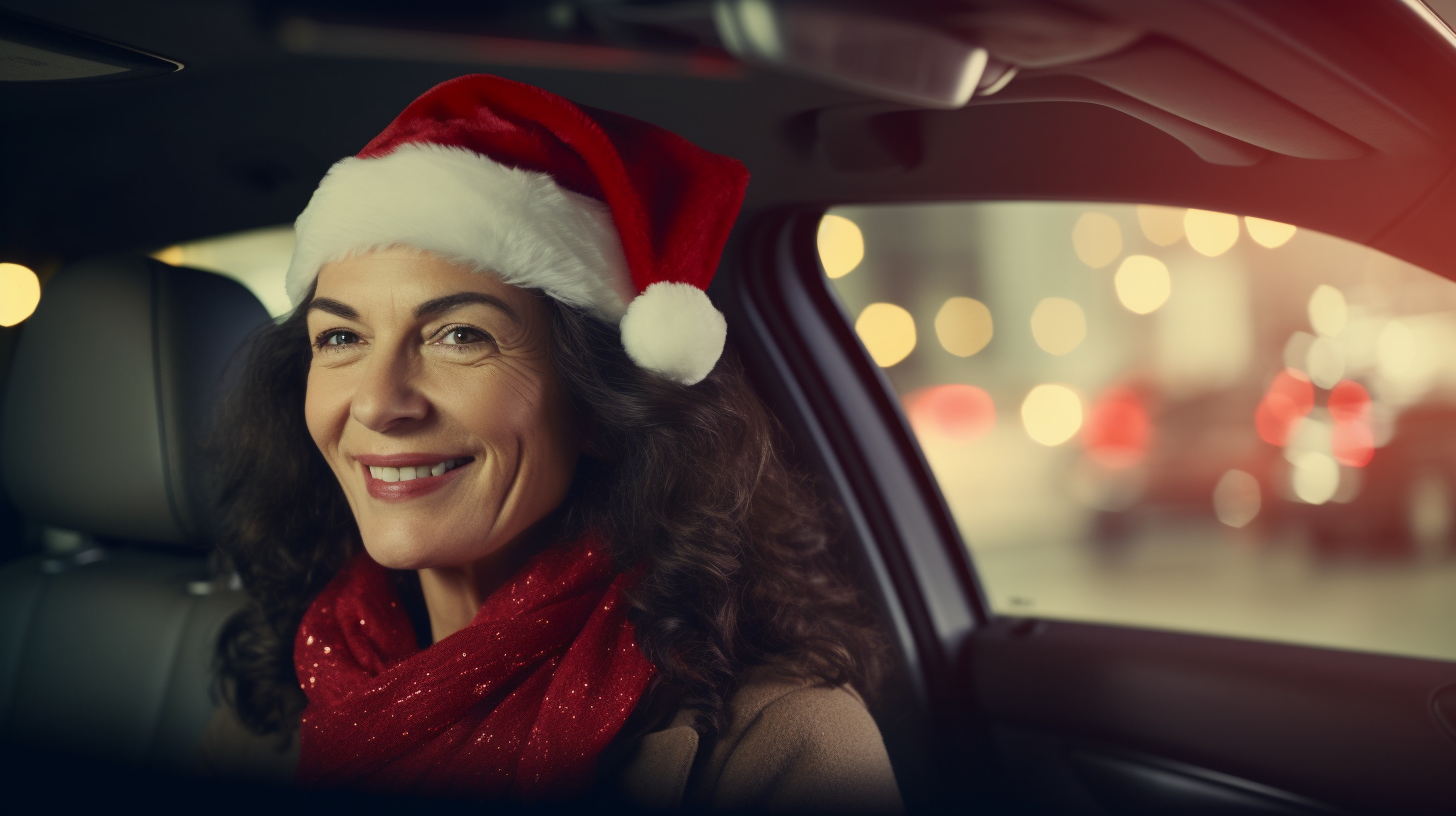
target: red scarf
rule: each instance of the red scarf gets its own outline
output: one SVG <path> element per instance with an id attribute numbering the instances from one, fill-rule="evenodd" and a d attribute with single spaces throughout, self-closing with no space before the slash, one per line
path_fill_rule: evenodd
<path id="1" fill-rule="evenodd" d="M 623 592 L 629 575 L 613 575 L 610 554 L 591 536 L 574 544 L 554 546 L 533 557 L 516 576 L 487 599 L 469 626 L 423 650 L 386 570 L 363 553 L 351 560 L 310 605 L 302 620 L 295 643 L 295 666 L 309 702 L 303 716 L 301 754 L 296 779 L 305 786 L 350 786 L 391 792 L 521 799 L 562 798 L 583 793 L 592 783 L 598 756 L 623 726 L 656 670 L 638 648 Z"/>

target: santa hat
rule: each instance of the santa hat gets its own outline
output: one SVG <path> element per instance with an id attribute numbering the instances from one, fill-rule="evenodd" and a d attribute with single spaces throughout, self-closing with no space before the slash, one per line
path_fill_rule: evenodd
<path id="1" fill-rule="evenodd" d="M 508 284 L 541 290 L 557 300 L 619 326 L 625 351 L 640 366 L 688 386 L 705 378 L 719 358 L 726 338 L 726 322 L 704 294 L 742 201 L 749 174 L 739 162 L 703 150 L 667 131 L 629 117 L 581 107 L 538 88 L 488 75 L 469 75 L 445 82 L 424 93 L 356 156 L 343 159 L 330 169 L 296 223 L 297 242 L 285 283 L 294 305 L 299 306 L 323 265 L 374 249 L 403 244 L 497 275 Z"/>

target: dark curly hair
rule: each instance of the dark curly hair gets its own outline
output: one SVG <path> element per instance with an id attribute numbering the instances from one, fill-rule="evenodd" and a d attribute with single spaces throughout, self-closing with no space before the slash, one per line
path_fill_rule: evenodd
<path id="1" fill-rule="evenodd" d="M 629 596 L 638 642 L 659 671 L 648 696 L 668 689 L 697 714 L 697 729 L 710 738 L 726 725 L 726 702 L 748 666 L 767 665 L 784 674 L 836 685 L 850 683 L 872 700 L 885 669 L 887 646 L 844 561 L 831 546 L 839 514 L 820 497 L 811 479 L 791 469 L 779 453 L 782 432 L 754 394 L 731 347 L 705 380 L 688 388 L 646 372 L 627 358 L 614 328 L 542 295 L 551 310 L 550 350 L 557 374 L 590 437 L 567 498 L 554 518 L 563 541 L 591 528 L 605 535 L 620 568 L 641 564 L 645 573 Z M 293 637 L 308 604 L 360 546 L 358 532 L 340 487 L 306 430 L 303 407 L 311 353 L 303 308 L 255 338 L 216 442 L 221 526 L 218 532 L 224 565 L 237 571 L 251 601 L 225 625 L 217 650 L 218 692 L 252 731 L 290 736 L 305 703 L 292 660 Z M 406 573 L 400 586 L 419 596 Z"/>

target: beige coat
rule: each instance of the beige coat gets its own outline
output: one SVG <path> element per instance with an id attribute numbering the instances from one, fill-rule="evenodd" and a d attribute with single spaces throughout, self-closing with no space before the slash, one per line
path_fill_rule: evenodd
<path id="1" fill-rule="evenodd" d="M 604 759 L 616 768 L 604 791 L 643 807 L 657 809 L 690 808 L 901 812 L 902 804 L 881 735 L 859 696 L 852 689 L 815 686 L 755 669 L 729 703 L 730 725 L 717 739 L 703 746 L 691 723 L 691 712 L 681 708 L 645 724 L 645 734 L 618 742 L 614 757 Z M 204 772 L 214 776 L 288 783 L 297 761 L 298 739 L 291 740 L 291 750 L 277 752 L 274 740 L 249 734 L 230 710 L 223 708 L 211 719 L 199 747 L 199 762 Z"/>

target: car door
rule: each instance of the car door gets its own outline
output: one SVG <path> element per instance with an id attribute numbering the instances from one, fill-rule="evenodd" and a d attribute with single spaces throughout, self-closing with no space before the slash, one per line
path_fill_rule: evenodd
<path id="1" fill-rule="evenodd" d="M 1451 504 L 1445 385 L 1401 395 L 1397 370 L 1446 370 L 1450 262 L 1433 224 L 1450 216 L 1448 121 L 1439 93 L 1454 86 L 1449 33 L 1414 3 L 1287 5 L 1078 3 L 1156 33 L 1164 51 L 1141 65 L 1187 82 L 1159 108 L 1177 123 L 1100 93 L 1123 80 L 1084 70 L 1074 86 L 1052 72 L 1018 76 L 1020 105 L 1002 101 L 951 113 L 879 113 L 878 132 L 912 133 L 918 159 L 881 139 L 882 161 L 838 166 L 856 178 L 835 196 L 759 211 L 729 263 L 739 275 L 729 303 L 762 388 L 849 511 L 851 537 L 862 544 L 907 668 L 901 711 L 885 728 L 909 802 L 1099 813 L 1444 813 L 1456 808 L 1456 654 L 1443 606 L 1449 596 Z M 1332 139 L 1279 144 L 1249 131 L 1295 111 L 1360 143 L 1345 156 Z M 876 125 L 821 116 L 821 144 L 841 138 L 873 154 Z M 1220 98 L 1199 78 L 1211 64 L 1259 90 Z M 999 365 L 953 367 L 978 344 L 1003 356 Z M 1056 377 L 1022 369 L 1032 353 L 1062 364 Z M 1316 63 L 1328 75 L 1296 89 L 1285 80 Z M 1237 291 L 1216 281 L 1232 257 L 1241 257 Z M 994 464 L 957 482 L 955 457 Z M 1080 308 L 1084 338 L 1060 353 L 1074 314 Z M 982 341 L 971 328 L 977 310 L 978 302 L 995 327 Z M 1118 456 L 1140 469 L 1134 487 L 1119 483 Z M 836 217 L 856 224 L 859 239 L 832 239 Z M 1250 117 L 1217 125 L 1204 103 Z M 846 251 L 863 265 L 844 277 L 837 254 Z M 1016 442 L 988 450 L 988 427 Z M 1016 508 L 1015 485 L 1043 491 Z M 1359 124 L 1341 114 L 1363 106 L 1372 117 Z M 1065 452 L 1027 464 L 1035 447 Z M 1147 86 L 1124 83 L 1121 90 L 1154 99 Z M 1180 233 L 1164 244 L 1159 222 Z"/>

